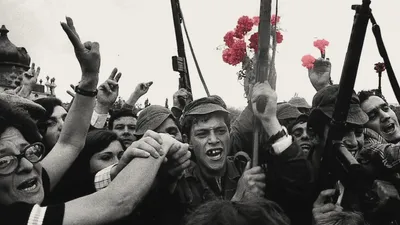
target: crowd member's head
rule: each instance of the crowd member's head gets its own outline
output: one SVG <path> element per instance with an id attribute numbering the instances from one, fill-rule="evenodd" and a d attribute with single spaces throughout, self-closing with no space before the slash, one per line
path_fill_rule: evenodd
<path id="1" fill-rule="evenodd" d="M 186 225 L 247 225 L 264 224 L 285 225 L 289 225 L 290 221 L 281 208 L 275 202 L 260 198 L 249 201 L 238 202 L 225 200 L 215 200 L 204 204 L 195 210 L 187 219 Z"/>
<path id="2" fill-rule="evenodd" d="M 285 103 L 279 103 L 277 106 L 277 117 L 281 125 L 285 126 L 287 128 L 292 124 L 294 123 L 298 116 L 299 117 L 301 114 L 301 112 L 294 106 L 288 103 L 284 102 Z"/>
<path id="3" fill-rule="evenodd" d="M 298 108 L 298 110 L 302 113 L 309 113 L 311 107 L 304 98 L 296 96 L 292 98 L 287 102 L 294 106 Z"/>
<path id="4" fill-rule="evenodd" d="M 167 133 L 174 137 L 177 140 L 182 142 L 182 136 L 177 121 L 170 110 L 162 106 L 156 105 L 152 105 L 147 107 L 141 111 L 138 117 L 135 134 L 139 140 L 147 130 L 152 130 L 159 133 Z"/>
<path id="5" fill-rule="evenodd" d="M 108 123 L 108 128 L 117 134 L 118 138 L 123 142 L 125 147 L 129 147 L 132 143 L 132 142 L 136 140 L 134 133 L 136 128 L 137 120 L 137 116 L 131 111 L 133 110 L 126 109 L 122 109 L 112 113 Z"/>
<path id="6" fill-rule="evenodd" d="M 384 97 L 378 92 L 373 90 L 369 91 L 361 91 L 358 95 L 360 99 L 361 105 L 362 110 L 368 115 L 368 121 L 364 126 L 373 130 L 382 136 L 385 140 L 389 142 L 396 143 L 400 140 L 400 128 L 397 116 L 386 101 Z"/>
<path id="7" fill-rule="evenodd" d="M 101 170 L 118 162 L 124 151 L 123 143 L 118 139 L 117 134 L 111 131 L 103 129 L 96 129 L 88 132 L 84 148 L 63 177 L 61 181 L 46 199 L 52 203 L 56 203 L 69 201 L 95 192 L 93 184 L 93 175 Z"/>
<path id="8" fill-rule="evenodd" d="M 226 105 L 222 99 L 218 96 L 210 96 L 193 101 L 186 106 L 181 117 L 182 131 L 193 151 L 198 165 L 205 176 L 221 176 L 225 173 L 226 167 L 226 160 L 229 153 L 230 145 L 230 139 L 229 132 L 230 122 Z"/>
<path id="9" fill-rule="evenodd" d="M 17 202 L 24 202 L 34 204 L 40 204 L 43 200 L 44 196 L 44 192 L 42 180 L 42 168 L 39 161 L 44 157 L 45 148 L 41 142 L 41 137 L 35 123 L 30 119 L 29 115 L 16 111 L 6 102 L 0 100 L 0 190 L 0 205 L 8 205 Z"/>
<path id="10" fill-rule="evenodd" d="M 318 149 L 323 149 L 327 138 L 330 121 L 332 118 L 339 89 L 339 85 L 331 85 L 319 90 L 314 97 L 312 105 L 313 109 L 310 114 L 307 125 L 308 129 L 308 133 Z M 353 92 L 346 122 L 345 132 L 342 140 L 345 147 L 353 154 L 354 154 L 361 150 L 364 144 L 363 125 L 368 121 L 368 117 L 362 110 L 360 106 L 360 102 L 356 94 Z"/>
<path id="11" fill-rule="evenodd" d="M 87 157 L 84 157 L 88 164 L 90 173 L 94 174 L 103 169 L 118 162 L 121 157 L 123 153 L 125 148 L 123 143 L 119 140 L 117 135 L 113 132 L 108 130 L 99 129 L 90 131 L 87 136 L 84 148 L 81 154 L 87 155 Z"/>
<path id="12" fill-rule="evenodd" d="M 311 142 L 310 138 L 307 131 L 307 127 L 308 115 L 304 114 L 301 114 L 288 128 L 288 130 L 289 134 L 293 136 L 307 157 L 310 152 L 314 147 L 313 142 Z"/>
<path id="13" fill-rule="evenodd" d="M 58 140 L 60 135 L 67 115 L 67 111 L 63 108 L 61 100 L 57 98 L 42 98 L 35 100 L 35 102 L 45 108 L 46 112 L 44 116 L 40 118 L 37 123 L 40 131 L 43 136 L 43 142 L 45 145 L 47 150 L 50 151 L 54 146 Z"/>

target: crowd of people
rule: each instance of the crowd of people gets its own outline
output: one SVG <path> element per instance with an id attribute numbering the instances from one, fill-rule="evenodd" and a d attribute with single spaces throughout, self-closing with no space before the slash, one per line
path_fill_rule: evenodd
<path id="1" fill-rule="evenodd" d="M 233 121 L 223 99 L 217 95 L 195 99 L 183 88 L 173 94 L 173 108 L 153 104 L 138 111 L 134 104 L 150 89 L 151 83 L 139 83 L 121 109 L 111 110 L 118 96 L 120 74 L 115 68 L 106 81 L 99 85 L 100 54 L 98 42 L 82 42 L 70 17 L 60 24 L 71 42 L 82 71 L 81 81 L 74 88 L 74 98 L 67 110 L 59 99 L 50 97 L 32 101 L 28 99 L 30 86 L 36 82 L 38 73 L 34 66 L 23 74 L 22 86 L 13 91 L 0 94 L 0 224 L 64 225 L 73 224 L 188 224 L 235 225 L 256 224 L 377 225 L 400 224 L 400 127 L 398 118 L 379 90 L 366 90 L 353 92 L 345 126 L 341 131 L 342 140 L 334 145 L 357 169 L 343 174 L 330 167 L 336 159 L 326 158 L 328 136 L 340 86 L 331 82 L 329 60 L 319 59 L 319 67 L 309 69 L 309 79 L 316 91 L 310 106 L 302 97 L 295 97 L 287 102 L 278 102 L 276 93 L 267 82 L 257 84 L 251 76 L 245 77 L 245 95 L 249 104 Z M 259 126 L 258 161 L 253 162 L 254 126 Z M 266 97 L 267 103 L 261 113 L 257 108 L 257 98 Z"/>

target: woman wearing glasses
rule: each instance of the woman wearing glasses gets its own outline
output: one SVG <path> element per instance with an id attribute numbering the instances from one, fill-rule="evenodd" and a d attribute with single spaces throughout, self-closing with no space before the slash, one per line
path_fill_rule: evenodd
<path id="1" fill-rule="evenodd" d="M 11 224 L 15 225 L 30 224 L 56 225 L 61 224 L 106 224 L 117 220 L 125 216 L 129 215 L 148 191 L 166 154 L 170 149 L 186 147 L 167 135 L 161 137 L 161 135 L 150 131 L 145 134 L 145 138 L 133 144 L 125 153 L 120 163 L 126 165 L 107 188 L 90 195 L 64 203 L 46 206 L 42 202 L 46 195 L 50 190 L 50 174 L 47 174 L 45 165 L 40 164 L 45 152 L 44 146 L 40 141 L 41 137 L 33 121 L 25 114 L 13 111 L 7 102 L 0 101 L 0 224 Z M 151 148 L 159 151 L 161 157 L 137 158 L 131 159 L 131 150 L 138 149 L 146 150 Z"/>
<path id="2" fill-rule="evenodd" d="M 170 149 L 179 149 L 183 147 L 187 149 L 186 145 L 174 143 L 174 139 L 168 136 L 161 138 L 161 135 L 153 132 L 146 133 L 145 138 L 131 145 L 122 157 L 118 165 L 120 171 L 108 187 L 90 195 L 64 203 L 52 205 L 46 205 L 43 201 L 49 192 L 60 180 L 65 172 L 72 164 L 83 147 L 90 121 L 96 94 L 96 89 L 100 64 L 99 44 L 88 42 L 82 44 L 71 19 L 67 17 L 67 23 L 61 24 L 63 28 L 74 47 L 76 56 L 82 69 L 82 79 L 76 91 L 77 94 L 65 121 L 64 127 L 56 144 L 50 153 L 44 159 L 45 148 L 40 142 L 41 137 L 35 124 L 30 118 L 28 114 L 12 109 L 8 103 L 0 100 L 0 224 L 24 225 L 29 224 L 39 225 L 76 224 L 107 224 L 130 214 L 150 188 L 161 164 Z M 132 158 L 131 152 L 137 149 L 160 152 L 159 156 L 144 158 Z"/>

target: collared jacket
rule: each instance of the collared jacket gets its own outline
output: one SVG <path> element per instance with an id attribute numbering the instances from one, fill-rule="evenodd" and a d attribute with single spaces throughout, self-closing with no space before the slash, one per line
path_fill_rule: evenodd
<path id="1" fill-rule="evenodd" d="M 179 193 L 181 201 L 186 207 L 188 213 L 192 211 L 199 206 L 204 203 L 210 201 L 218 199 L 230 200 L 234 195 L 236 191 L 237 185 L 241 175 L 236 167 L 234 163 L 233 157 L 228 157 L 226 163 L 226 170 L 225 174 L 221 179 L 221 186 L 220 188 L 215 179 L 207 180 L 202 174 L 198 165 L 191 161 L 191 166 L 186 170 L 183 177 L 179 182 L 177 186 L 177 192 Z"/>

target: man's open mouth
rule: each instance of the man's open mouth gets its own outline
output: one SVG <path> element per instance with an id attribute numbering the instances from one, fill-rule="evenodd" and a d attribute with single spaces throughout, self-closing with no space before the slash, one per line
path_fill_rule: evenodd
<path id="1" fill-rule="evenodd" d="M 389 123 L 391 124 L 385 125 L 382 129 L 383 133 L 386 134 L 393 134 L 395 131 L 395 124 L 393 123 Z"/>
<path id="2" fill-rule="evenodd" d="M 303 150 L 310 151 L 311 149 L 311 145 L 309 144 L 301 144 L 300 146 Z"/>
<path id="3" fill-rule="evenodd" d="M 34 178 L 27 180 L 22 183 L 19 185 L 17 187 L 18 190 L 29 192 L 36 190 L 36 189 L 38 186 L 38 180 L 37 178 Z"/>
<path id="4" fill-rule="evenodd" d="M 220 159 L 222 156 L 223 149 L 222 148 L 219 148 L 215 149 L 210 149 L 206 151 L 206 154 L 210 159 L 215 161 Z"/>

